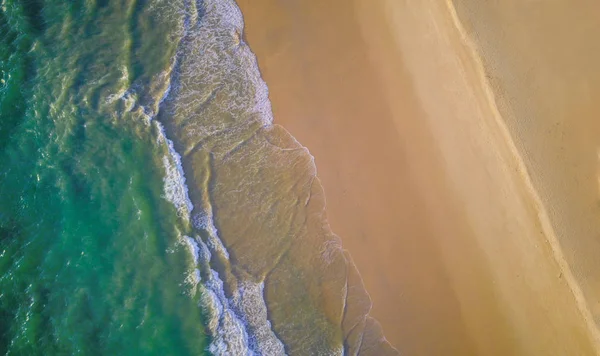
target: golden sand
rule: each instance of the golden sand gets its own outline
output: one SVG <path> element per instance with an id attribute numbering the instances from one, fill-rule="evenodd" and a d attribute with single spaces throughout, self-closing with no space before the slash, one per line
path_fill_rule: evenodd
<path id="1" fill-rule="evenodd" d="M 406 355 L 595 355 L 594 323 L 587 307 L 593 290 L 598 215 L 598 123 L 591 114 L 582 119 L 577 105 L 561 104 L 561 100 L 575 100 L 578 92 L 565 98 L 561 85 L 580 85 L 580 77 L 567 71 L 563 79 L 553 78 L 553 66 L 535 66 L 536 61 L 546 60 L 535 53 L 569 41 L 548 42 L 546 47 L 516 46 L 521 51 L 531 50 L 528 61 L 504 61 L 506 53 L 494 52 L 494 31 L 504 31 L 512 21 L 532 22 L 519 30 L 535 33 L 536 13 L 521 19 L 512 13 L 522 13 L 521 1 L 507 1 L 506 7 L 482 6 L 479 2 L 459 1 L 455 12 L 453 3 L 436 0 L 405 1 L 388 0 L 322 1 L 238 0 L 246 21 L 245 38 L 257 56 L 260 68 L 269 88 L 276 123 L 281 124 L 315 155 L 318 172 L 326 191 L 328 219 L 357 264 L 373 302 L 372 316 L 381 322 L 386 338 Z M 502 88 L 500 71 L 490 59 L 516 67 L 519 75 L 533 72 L 544 90 L 518 82 Z M 563 126 L 571 115 L 577 118 L 559 142 L 550 132 L 553 121 L 544 121 L 554 110 L 561 110 Z M 518 32 L 502 37 L 502 48 L 508 54 L 522 39 Z M 585 257 L 581 272 L 571 273 L 579 255 Z M 560 69 L 582 57 L 563 56 Z M 564 1 L 553 1 L 553 6 L 570 6 Z M 578 234 L 581 220 L 588 234 Z M 575 219 L 572 215 L 581 210 L 588 214 Z M 560 17 L 560 12 L 551 12 L 546 18 Z M 530 119 L 529 126 L 516 125 Z M 575 213 L 565 214 L 572 206 Z M 591 97 L 584 104 L 593 105 Z"/>

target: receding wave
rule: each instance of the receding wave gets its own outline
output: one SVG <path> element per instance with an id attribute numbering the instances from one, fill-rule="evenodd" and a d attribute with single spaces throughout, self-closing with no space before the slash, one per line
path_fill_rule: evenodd
<path id="1" fill-rule="evenodd" d="M 190 219 L 192 233 L 183 237 L 197 266 L 195 282 L 202 296 L 202 303 L 209 316 L 208 328 L 213 338 L 209 351 L 216 354 L 395 354 L 396 350 L 387 343 L 377 322 L 368 316 L 371 304 L 360 277 L 348 254 L 342 250 L 339 238 L 331 232 L 324 213 L 325 200 L 312 155 L 283 128 L 273 123 L 267 87 L 260 75 L 255 57 L 243 40 L 243 20 L 241 12 L 233 0 L 207 0 L 186 3 L 183 8 L 165 9 L 164 16 L 183 16 L 183 29 L 170 77 L 168 94 L 161 103 L 157 118 L 164 126 L 166 134 L 173 142 L 169 157 L 165 158 L 165 190 L 167 198 Z"/>

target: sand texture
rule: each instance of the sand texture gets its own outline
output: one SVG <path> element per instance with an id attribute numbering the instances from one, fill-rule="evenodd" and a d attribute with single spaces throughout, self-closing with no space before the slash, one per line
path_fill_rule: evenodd
<path id="1" fill-rule="evenodd" d="M 315 156 L 318 173 L 325 190 L 329 222 L 358 267 L 373 302 L 372 316 L 380 322 L 387 339 L 405 355 L 595 355 L 597 342 L 594 319 L 599 236 L 598 173 L 600 120 L 595 98 L 598 92 L 597 51 L 593 46 L 600 31 L 593 18 L 598 12 L 590 2 L 575 10 L 565 1 L 509 1 L 484 5 L 476 1 L 402 0 L 314 1 L 238 0 L 246 22 L 245 38 L 256 55 L 269 89 L 276 123 L 283 125 Z"/>

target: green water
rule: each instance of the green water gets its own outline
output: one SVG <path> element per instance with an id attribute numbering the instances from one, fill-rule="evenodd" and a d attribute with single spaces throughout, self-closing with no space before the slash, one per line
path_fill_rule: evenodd
<path id="1" fill-rule="evenodd" d="M 192 258 L 180 239 L 186 223 L 177 217 L 175 206 L 165 199 L 163 158 L 167 152 L 167 145 L 158 141 L 159 133 L 140 110 L 129 111 L 127 101 L 105 99 L 132 86 L 138 86 L 137 95 L 150 97 L 151 79 L 167 67 L 175 49 L 169 36 L 178 23 L 158 22 L 152 12 L 160 10 L 135 1 L 4 1 L 0 3 L 0 64 L 2 81 L 0 88 L 0 355 L 104 354 L 109 355 L 170 355 L 203 354 L 208 342 L 198 295 L 190 292 L 193 286 L 189 282 Z"/>
<path id="2" fill-rule="evenodd" d="M 323 190 L 317 178 L 313 157 L 283 128 L 274 124 L 266 85 L 262 79 L 255 56 L 244 41 L 242 14 L 233 0 L 0 0 L 0 354 L 17 355 L 202 355 L 339 355 L 343 354 L 396 355 L 396 351 L 387 343 L 377 322 L 368 316 L 371 304 L 356 268 L 327 223 Z"/>

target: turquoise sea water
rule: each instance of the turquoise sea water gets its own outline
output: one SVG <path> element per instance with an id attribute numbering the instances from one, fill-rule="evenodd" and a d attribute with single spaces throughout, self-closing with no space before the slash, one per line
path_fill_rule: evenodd
<path id="1" fill-rule="evenodd" d="M 326 223 L 322 192 L 311 155 L 283 129 L 273 125 L 266 87 L 259 74 L 255 59 L 242 37 L 243 23 L 238 7 L 230 0 L 128 0 L 116 1 L 0 0 L 0 355 L 105 355 L 268 354 L 393 354 L 376 322 L 367 316 L 371 304 L 355 268 Z"/>
<path id="2" fill-rule="evenodd" d="M 153 61 L 148 64 L 134 57 L 145 55 L 144 43 L 134 44 L 133 35 L 143 27 L 142 12 L 133 5 L 54 1 L 4 1 L 0 17 L 2 85 L 0 101 L 0 198 L 0 354 L 18 355 L 69 354 L 202 354 L 208 341 L 197 296 L 192 295 L 186 279 L 192 260 L 179 240 L 181 225 L 174 207 L 164 197 L 163 186 L 165 146 L 156 143 L 159 133 L 138 114 L 124 111 L 124 103 L 107 101 L 106 97 L 157 71 L 166 57 L 149 51 Z"/>

